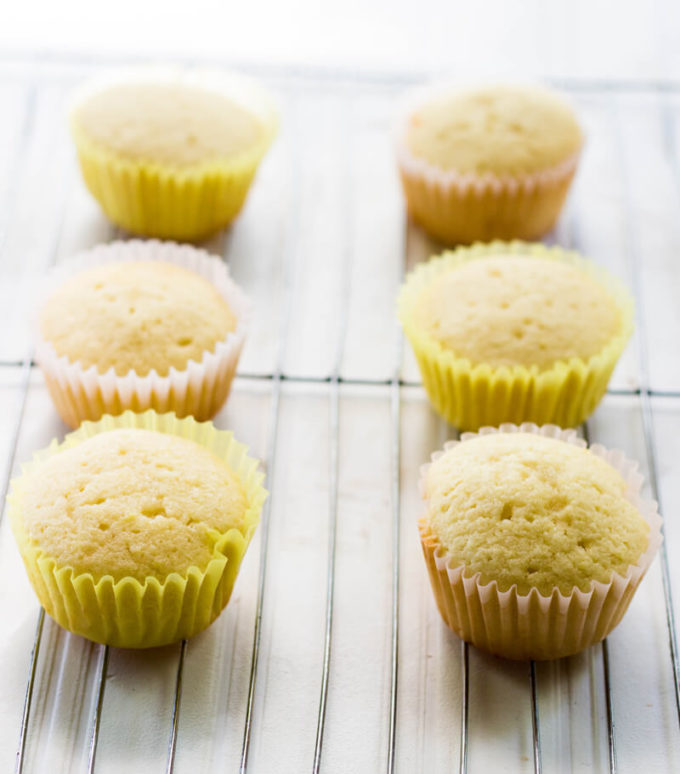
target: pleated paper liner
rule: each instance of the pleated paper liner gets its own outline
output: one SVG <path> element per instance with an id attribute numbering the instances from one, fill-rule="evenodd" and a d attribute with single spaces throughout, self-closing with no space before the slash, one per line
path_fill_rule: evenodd
<path id="1" fill-rule="evenodd" d="M 205 238 L 229 224 L 240 212 L 259 164 L 277 133 L 278 119 L 272 100 L 258 84 L 247 78 L 230 73 L 211 71 L 186 71 L 169 68 L 149 68 L 127 70 L 107 76 L 84 88 L 74 101 L 74 109 L 84 99 L 108 86 L 129 82 L 178 82 L 207 89 L 228 97 L 258 118 L 263 133 L 248 150 L 232 158 L 221 159 L 183 168 L 149 162 L 126 159 L 92 141 L 78 125 L 71 111 L 71 129 L 85 183 L 108 217 L 113 223 L 134 234 L 158 238 L 194 241 Z"/>
<path id="2" fill-rule="evenodd" d="M 618 624 L 625 613 L 638 586 L 652 562 L 661 542 L 661 522 L 656 502 L 643 498 L 640 491 L 643 480 L 635 464 L 619 450 L 608 450 L 596 443 L 589 449 L 617 470 L 627 483 L 626 498 L 635 506 L 650 527 L 648 547 L 636 564 L 629 567 L 625 575 L 613 573 L 610 583 L 592 581 L 586 591 L 576 588 L 566 596 L 556 587 L 550 595 L 544 595 L 534 588 L 527 594 L 519 594 L 516 585 L 502 592 L 495 581 L 483 583 L 480 573 L 469 575 L 464 566 L 455 566 L 431 529 L 427 515 L 419 520 L 420 539 L 435 600 L 444 621 L 459 637 L 488 652 L 507 658 L 545 660 L 572 655 L 604 639 Z M 519 427 L 510 424 L 495 428 L 484 428 L 481 433 L 527 432 L 539 434 L 584 447 L 588 445 L 576 436 L 575 431 L 527 423 Z M 421 468 L 421 493 L 428 466 Z M 465 434 L 460 442 L 464 442 L 477 434 Z M 459 442 L 455 441 L 445 445 L 445 450 Z M 433 461 L 443 453 L 438 451 L 433 457 Z"/>
<path id="3" fill-rule="evenodd" d="M 229 601 L 242 560 L 258 523 L 267 492 L 262 486 L 263 474 L 258 471 L 258 461 L 248 456 L 246 447 L 235 440 L 231 432 L 217 430 L 211 423 L 199 423 L 191 418 L 179 419 L 173 414 L 156 414 L 152 410 L 139 415 L 129 411 L 118 417 L 107 416 L 97 423 L 86 422 L 59 445 L 55 439 L 49 447 L 35 454 L 33 461 L 24 466 L 21 476 L 13 480 L 8 502 L 11 525 L 31 583 L 46 612 L 64 628 L 96 642 L 127 648 L 145 648 L 165 645 L 194 635 L 206 628 L 220 613 Z M 44 460 L 97 434 L 118 428 L 141 428 L 178 436 L 200 444 L 225 461 L 239 477 L 245 490 L 248 505 L 241 529 L 232 529 L 218 536 L 211 559 L 206 567 L 180 568 L 165 578 L 149 577 L 144 584 L 131 577 L 115 580 L 110 576 L 95 578 L 89 573 L 76 573 L 72 567 L 60 565 L 31 543 L 23 528 L 22 497 L 28 476 L 38 469 Z"/>
<path id="4" fill-rule="evenodd" d="M 552 229 L 561 211 L 579 162 L 580 151 L 563 159 L 559 163 L 536 172 L 514 175 L 474 174 L 442 169 L 412 154 L 407 143 L 408 120 L 415 109 L 432 100 L 449 93 L 455 85 L 444 83 L 418 89 L 404 100 L 396 126 L 395 141 L 398 167 L 410 215 L 429 233 L 447 245 L 466 244 L 481 241 L 522 239 L 527 240 L 538 239 Z"/>
<path id="5" fill-rule="evenodd" d="M 415 221 L 432 236 L 447 245 L 465 244 L 496 239 L 538 239 L 552 230 L 563 207 L 578 164 L 578 155 L 569 157 L 565 162 L 540 172 L 515 178 L 503 178 L 487 174 L 478 178 L 462 175 L 446 182 L 438 169 L 423 163 L 403 151 L 398 154 L 399 170 L 409 212 Z"/>
<path id="6" fill-rule="evenodd" d="M 621 283 L 602 269 L 572 251 L 515 241 L 510 243 L 496 242 L 457 248 L 418 266 L 406 279 L 398 297 L 398 314 L 419 366 L 424 386 L 433 407 L 451 424 L 464 430 L 474 430 L 486 425 L 495 426 L 505 422 L 520 423 L 526 421 L 570 427 L 577 426 L 592 413 L 604 395 L 613 370 L 633 330 L 633 304 L 628 292 Z M 592 277 L 615 301 L 621 316 L 620 332 L 599 352 L 586 360 L 579 358 L 556 362 L 552 369 L 540 370 L 535 366 L 493 367 L 484 363 L 473 364 L 466 358 L 461 358 L 419 328 L 414 313 L 421 293 L 439 276 L 466 261 L 503 254 L 519 255 L 568 263 Z"/>
<path id="7" fill-rule="evenodd" d="M 204 352 L 200 362 L 189 360 L 185 369 L 179 370 L 173 367 L 165 377 L 152 370 L 143 377 L 132 371 L 122 377 L 112 368 L 101 374 L 94 365 L 84 369 L 80 363 L 58 355 L 53 345 L 44 338 L 36 325 L 36 359 L 41 368 L 51 397 L 63 421 L 73 429 L 85 420 L 96 420 L 106 414 L 119 414 L 128 409 L 141 412 L 151 408 L 161 413 L 172 411 L 181 416 L 191 415 L 200 420 L 210 419 L 217 413 L 227 399 L 245 339 L 251 315 L 251 303 L 240 288 L 232 281 L 226 266 L 220 259 L 194 247 L 170 242 L 131 240 L 100 245 L 61 265 L 48 280 L 43 300 L 69 277 L 89 268 L 113 262 L 138 261 L 155 261 L 171 263 L 196 273 L 214 285 L 236 316 L 238 325 L 211 351 Z"/>

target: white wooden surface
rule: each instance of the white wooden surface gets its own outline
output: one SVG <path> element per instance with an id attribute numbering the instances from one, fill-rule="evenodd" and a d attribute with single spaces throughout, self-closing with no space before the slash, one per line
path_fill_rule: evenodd
<path id="1" fill-rule="evenodd" d="M 388 135 L 400 82 L 271 73 L 268 80 L 282 108 L 282 134 L 260 171 L 243 215 L 232 229 L 205 246 L 226 258 L 235 278 L 256 301 L 256 315 L 232 397 L 217 419 L 264 460 L 271 435 L 271 375 L 278 367 L 295 381 L 283 381 L 271 501 L 270 541 L 248 771 L 293 773 L 312 769 L 322 669 L 332 453 L 331 384 L 324 381 L 341 361 L 338 446 L 337 557 L 329 695 L 321 763 L 323 772 L 383 772 L 387 763 L 390 696 L 393 444 L 400 442 L 400 646 L 396 738 L 397 772 L 443 772 L 457 769 L 461 738 L 461 643 L 443 626 L 432 600 L 414 526 L 420 510 L 416 487 L 418 469 L 452 432 L 428 408 L 410 352 L 404 348 L 399 425 L 392 421 L 391 387 L 398 343 L 393 300 L 404 268 L 438 248 L 406 223 Z M 657 466 L 675 599 L 680 599 L 680 379 L 678 291 L 680 287 L 680 193 L 675 143 L 680 142 L 678 94 L 582 87 L 573 92 L 589 138 L 573 197 L 552 239 L 578 248 L 637 288 L 646 314 L 612 381 L 612 390 L 589 423 L 591 439 L 622 448 L 648 468 L 638 388 L 651 388 Z M 37 372 L 32 372 L 18 437 L 13 430 L 22 402 L 22 361 L 30 355 L 30 309 L 33 291 L 48 264 L 115 235 L 83 188 L 65 127 L 64 106 L 73 87 L 87 73 L 81 65 L 36 61 L 0 67 L 0 398 L 0 460 L 14 470 L 36 450 L 64 432 Z M 232 600 L 218 622 L 187 645 L 175 770 L 181 772 L 237 771 L 241 756 L 257 595 L 261 531 L 249 551 Z M 658 559 L 609 645 L 618 772 L 670 772 L 680 770 L 680 741 Z M 143 652 L 110 651 L 96 762 L 97 772 L 165 771 L 179 647 Z M 29 722 L 24 772 L 86 771 L 100 649 L 45 621 Z M 607 727 L 601 647 L 572 658 L 538 667 L 539 712 L 544 772 L 608 771 Z M 529 772 L 534 769 L 528 665 L 503 662 L 470 649 L 469 771 Z M 38 608 L 25 576 L 5 518 L 0 528 L 0 771 L 13 770 Z"/>

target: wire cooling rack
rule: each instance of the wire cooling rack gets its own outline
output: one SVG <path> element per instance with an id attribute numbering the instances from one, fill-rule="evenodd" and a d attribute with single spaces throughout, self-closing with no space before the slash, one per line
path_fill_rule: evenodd
<path id="1" fill-rule="evenodd" d="M 677 151 L 680 84 L 584 82 L 557 83 L 573 97 L 589 140 L 570 203 L 551 241 L 577 248 L 621 277 L 635 292 L 638 331 L 618 367 L 607 395 L 583 434 L 638 459 L 665 518 L 665 544 L 621 624 L 604 643 L 566 660 L 533 664 L 504 662 L 465 645 L 444 627 L 434 606 L 417 538 L 418 467 L 455 432 L 434 416 L 419 384 L 418 372 L 395 324 L 394 300 L 403 272 L 439 249 L 406 221 L 389 139 L 393 109 L 410 78 L 263 70 L 258 73 L 278 96 L 282 114 L 282 134 L 261 169 L 245 209 L 234 228 L 205 245 L 226 259 L 235 278 L 256 301 L 255 319 L 232 395 L 216 423 L 232 429 L 263 461 L 271 495 L 228 608 L 210 629 L 186 643 L 142 653 L 93 645 L 60 629 L 40 610 L 26 579 L 5 518 L 0 528 L 0 770 L 24 772 L 460 772 L 680 771 L 680 718 L 678 653 L 672 597 L 678 598 L 680 479 L 680 171 Z M 40 58 L 0 61 L 0 321 L 0 457 L 4 460 L 3 495 L 19 464 L 64 431 L 32 360 L 30 312 L 36 286 L 49 266 L 98 242 L 122 237 L 106 223 L 80 182 L 64 118 L 71 90 L 97 68 L 86 61 Z"/>

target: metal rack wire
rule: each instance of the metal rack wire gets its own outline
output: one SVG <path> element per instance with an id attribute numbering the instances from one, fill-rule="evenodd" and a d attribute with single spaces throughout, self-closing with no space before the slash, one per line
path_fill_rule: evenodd
<path id="1" fill-rule="evenodd" d="M 391 528 L 390 616 L 386 698 L 384 743 L 384 768 L 390 773 L 401 770 L 398 747 L 402 626 L 402 490 L 404 486 L 402 416 L 403 391 L 418 385 L 403 369 L 403 340 L 395 327 L 393 371 L 387 378 L 343 376 L 343 367 L 354 256 L 349 239 L 354 227 L 350 204 L 356 182 L 353 176 L 351 145 L 355 130 L 353 88 L 395 93 L 408 82 L 408 77 L 384 84 L 352 76 L 323 76 L 318 79 L 324 90 L 342 81 L 339 97 L 346 122 L 342 130 L 347 145 L 334 151 L 343 155 L 346 178 L 342 179 L 346 240 L 339 295 L 340 301 L 333 342 L 334 365 L 330 373 L 315 377 L 286 372 L 286 357 L 294 298 L 295 279 L 299 270 L 299 240 L 303 225 L 300 201 L 300 181 L 295 172 L 305 151 L 299 140 L 291 143 L 292 182 L 289 195 L 292 218 L 282 250 L 283 284 L 282 316 L 273 371 L 239 376 L 246 383 L 257 379 L 269 382 L 269 414 L 265 461 L 272 494 L 265 507 L 259 532 L 260 548 L 249 673 L 239 772 L 254 771 L 250 756 L 257 696 L 258 677 L 262 663 L 262 627 L 268 604 L 266 595 L 272 509 L 278 495 L 274 482 L 284 385 L 289 382 L 323 387 L 328 404 L 329 467 L 328 506 L 328 531 L 321 664 L 313 755 L 308 764 L 314 773 L 333 768 L 323 755 L 329 693 L 332 680 L 334 621 L 338 542 L 341 399 L 344 389 L 355 386 L 386 394 L 390 413 L 390 437 L 384 440 L 390 459 L 389 507 Z M 612 388 L 611 395 L 638 399 L 651 491 L 663 508 L 652 398 L 660 394 L 680 401 L 680 385 L 654 390 L 650 376 L 647 323 L 641 250 L 636 232 L 636 217 L 631 197 L 617 99 L 632 90 L 661 96 L 666 132 L 666 152 L 680 191 L 680 167 L 674 141 L 674 124 L 666 98 L 680 93 L 680 85 L 582 84 L 559 84 L 576 94 L 592 94 L 609 113 L 622 182 L 626 250 L 625 261 L 632 281 L 638 314 L 637 386 Z M 40 610 L 35 628 L 16 753 L 16 773 L 26 771 L 26 755 L 46 624 L 44 610 Z M 666 628 L 677 717 L 670 733 L 672 746 L 677 744 L 680 724 L 680 672 L 672 595 L 673 577 L 666 542 L 660 552 Z M 51 77 L 48 68 L 34 62 L 21 76 L 25 91 L 25 118 L 12 167 L 13 180 L 19 181 L 37 120 L 36 97 L 39 86 Z M 97 646 L 87 744 L 87 772 L 95 772 L 110 653 L 109 647 Z M 16 360 L 0 361 L 0 369 L 21 367 L 7 462 L 1 490 L 6 495 L 15 462 L 34 365 L 30 348 L 18 364 Z M 460 773 L 470 771 L 471 648 L 460 642 L 460 733 L 458 766 Z M 176 769 L 176 754 L 182 738 L 182 702 L 184 671 L 192 643 L 182 642 L 178 650 L 165 769 L 168 774 Z M 539 670 L 532 661 L 527 672 L 531 734 L 531 765 L 537 774 L 545 769 Z M 608 769 L 612 774 L 619 769 L 609 644 L 605 641 L 600 645 Z M 49 242 L 54 249 L 40 265 L 43 269 L 55 262 L 69 197 L 66 192 L 75 182 L 72 169 L 63 181 L 64 193 L 54 205 L 59 210 Z M 302 86 L 294 74 L 277 74 L 291 94 L 291 113 L 300 100 L 310 99 L 315 77 L 306 75 Z M 404 232 L 400 274 L 411 260 L 408 234 Z M 573 215 L 570 242 L 578 250 L 578 220 Z M 10 80 L 16 75 L 11 70 L 2 76 Z M 583 426 L 584 436 L 589 439 L 589 426 Z M 12 215 L 6 208 L 4 216 L 8 222 Z M 8 203 L 14 201 L 10 188 Z M 288 115 L 294 127 L 296 117 Z"/>

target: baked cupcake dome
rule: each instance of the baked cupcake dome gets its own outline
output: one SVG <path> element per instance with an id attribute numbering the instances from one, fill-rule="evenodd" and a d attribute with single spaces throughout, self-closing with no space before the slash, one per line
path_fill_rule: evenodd
<path id="1" fill-rule="evenodd" d="M 64 628 L 95 641 L 121 647 L 152 648 L 192 636 L 211 624 L 228 602 L 242 559 L 258 522 L 265 495 L 256 461 L 247 456 L 245 447 L 234 440 L 232 434 L 170 414 L 128 413 L 116 418 L 106 417 L 99 423 L 86 423 L 76 432 L 39 453 L 13 483 L 9 501 L 11 525 L 30 580 L 44 609 Z"/>
<path id="2" fill-rule="evenodd" d="M 570 655 L 604 638 L 621 620 L 661 541 L 660 522 L 655 503 L 640 498 L 641 477 L 620 452 L 611 452 L 598 445 L 588 448 L 573 432 L 527 424 L 484 429 L 479 435 L 468 434 L 432 457 L 434 462 L 422 469 L 421 487 L 427 510 L 420 523 L 421 540 L 435 598 L 445 622 L 462 638 L 495 654 L 511 658 L 549 659 Z"/>
<path id="3" fill-rule="evenodd" d="M 507 422 L 553 423 L 566 428 L 578 425 L 590 415 L 603 396 L 612 371 L 632 331 L 632 300 L 620 283 L 574 252 L 519 242 L 507 243 L 498 242 L 450 251 L 419 266 L 407 277 L 399 296 L 397 313 L 417 359 L 425 388 L 435 409 L 450 423 L 466 431 Z"/>
<path id="4" fill-rule="evenodd" d="M 105 263 L 75 275 L 54 291 L 43 307 L 40 316 L 41 335 L 49 339 L 58 355 L 80 362 L 85 369 L 94 366 L 103 373 L 112 368 L 118 376 L 124 376 L 131 370 L 144 377 L 152 370 L 165 377 L 171 368 L 183 369 L 190 358 L 199 362 L 204 351 L 210 350 L 236 328 L 236 316 L 214 286 L 197 274 L 170 263 L 147 261 Z"/>
<path id="5" fill-rule="evenodd" d="M 172 243 L 131 241 L 100 246 L 61 266 L 56 272 L 39 314 L 36 356 L 57 409 L 66 423 L 74 428 L 85 419 L 96 420 L 104 414 L 118 414 L 127 409 L 169 411 L 202 419 L 211 418 L 226 401 L 246 334 L 251 305 L 237 286 L 232 282 L 223 261 L 195 248 Z"/>
<path id="6" fill-rule="evenodd" d="M 242 208 L 253 177 L 276 132 L 277 118 L 269 96 L 254 82 L 233 74 L 204 71 L 186 71 L 168 68 L 138 68 L 95 82 L 80 93 L 72 108 L 70 122 L 85 183 L 111 221 L 134 234 L 183 240 L 200 240 L 230 223 Z"/>
<path id="7" fill-rule="evenodd" d="M 397 154 L 401 177 L 409 209 L 414 219 L 433 236 L 448 244 L 467 243 L 497 239 L 537 239 L 552 229 L 562 207 L 576 168 L 583 141 L 582 132 L 571 108 L 556 94 L 544 88 L 516 86 L 489 86 L 468 90 L 444 85 L 415 92 L 397 126 Z"/>

